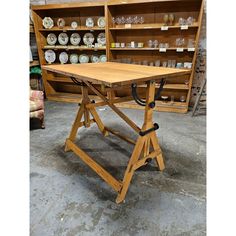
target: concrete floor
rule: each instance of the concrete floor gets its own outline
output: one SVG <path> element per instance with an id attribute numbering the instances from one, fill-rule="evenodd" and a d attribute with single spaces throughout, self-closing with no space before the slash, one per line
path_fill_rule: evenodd
<path id="1" fill-rule="evenodd" d="M 30 199 L 30 222 L 31 226 L 30 230 L 32 236 L 80 236 L 84 235 L 121 236 L 135 235 L 166 236 L 197 236 L 206 235 L 206 119 L 204 115 L 192 118 L 189 114 L 159 113 L 155 112 L 154 119 L 159 125 L 158 135 L 165 159 L 166 169 L 162 173 L 156 170 L 154 161 L 136 172 L 134 176 L 124 203 L 119 205 L 115 203 L 116 193 L 98 176 L 77 157 L 71 152 L 65 153 L 63 148 L 78 107 L 76 104 L 68 104 L 46 101 L 46 130 L 39 129 L 30 131 Z M 122 177 L 129 157 L 132 151 L 133 146 L 124 142 L 112 135 L 108 138 L 103 138 L 99 132 L 95 124 L 89 129 L 82 128 L 78 136 L 78 144 L 114 175 L 118 178 Z M 97 110 L 106 125 L 121 130 L 135 139 L 136 136 L 109 108 L 105 110 Z M 125 113 L 141 126 L 143 118 L 143 111 L 123 109 Z"/>

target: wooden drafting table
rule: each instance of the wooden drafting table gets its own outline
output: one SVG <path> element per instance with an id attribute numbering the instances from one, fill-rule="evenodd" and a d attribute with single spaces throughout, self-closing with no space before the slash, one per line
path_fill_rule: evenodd
<path id="1" fill-rule="evenodd" d="M 153 122 L 153 109 L 163 87 L 166 78 L 171 79 L 172 76 L 189 74 L 191 70 L 136 65 L 130 64 L 124 64 L 109 62 L 105 63 L 70 64 L 62 65 L 55 65 L 41 66 L 44 70 L 57 73 L 64 75 L 69 76 L 74 83 L 82 87 L 82 101 L 69 135 L 65 144 L 65 151 L 71 150 L 77 155 L 114 189 L 118 194 L 116 201 L 118 203 L 123 201 L 127 192 L 131 180 L 135 170 L 146 164 L 154 158 L 160 171 L 165 168 L 161 150 L 158 141 L 155 130 L 158 130 L 158 124 Z M 89 127 L 94 121 L 103 135 L 106 136 L 111 133 L 132 144 L 134 144 L 134 148 L 124 175 L 124 179 L 120 181 L 116 179 L 74 143 L 75 141 L 78 129 L 82 126 Z M 115 112 L 139 135 L 136 141 L 133 140 L 108 127 L 104 126 L 95 109 L 95 107 L 107 105 Z M 113 104 L 118 103 L 125 102 L 135 100 L 140 106 L 145 106 L 145 110 L 143 126 L 140 128 Z M 132 96 L 119 98 L 114 98 L 114 91 L 127 86 L 131 86 L 132 90 Z M 136 88 L 140 84 L 147 84 L 146 95 L 146 100 L 140 98 L 137 93 Z M 101 102 L 94 103 L 89 99 L 88 88 L 101 98 Z M 156 82 L 161 83 L 157 92 L 155 95 L 155 85 Z M 95 83 L 101 85 L 101 90 L 94 86 Z M 105 91 L 107 91 L 107 96 L 104 96 L 101 91 Z M 89 118 L 91 113 L 93 119 Z M 82 116 L 85 119 L 82 121 Z"/>

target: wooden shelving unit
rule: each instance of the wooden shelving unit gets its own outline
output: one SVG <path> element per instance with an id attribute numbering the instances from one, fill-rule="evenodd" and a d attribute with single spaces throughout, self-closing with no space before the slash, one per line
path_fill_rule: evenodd
<path id="1" fill-rule="evenodd" d="M 190 76 L 177 77 L 170 81 L 167 81 L 162 94 L 170 98 L 174 96 L 174 102 L 168 101 L 169 102 L 157 101 L 155 109 L 161 111 L 187 113 L 195 67 L 196 56 L 198 49 L 198 43 L 200 34 L 203 11 L 203 0 L 137 0 L 128 1 L 114 0 L 109 0 L 105 2 L 91 2 L 64 4 L 57 4 L 34 6 L 32 7 L 40 61 L 41 66 L 47 64 L 44 58 L 44 52 L 48 49 L 53 49 L 58 57 L 59 53 L 64 50 L 69 54 L 74 53 L 80 54 L 85 53 L 90 56 L 94 54 L 99 55 L 106 54 L 108 61 L 120 61 L 127 58 L 131 59 L 133 63 L 143 61 L 154 62 L 157 60 L 163 61 L 174 60 L 181 63 L 188 62 L 192 63 L 191 74 Z M 81 91 L 79 87 L 73 85 L 71 80 L 66 77 L 60 77 L 56 74 L 48 73 L 43 70 L 43 78 L 46 95 L 49 100 L 78 103 L 81 99 Z M 67 32 L 69 36 L 74 32 L 78 32 L 82 38 L 85 33 L 89 32 L 93 33 L 95 38 L 101 32 L 105 32 L 106 36 L 106 47 L 100 48 L 86 48 L 81 45 L 77 46 L 68 45 L 64 46 L 59 45 L 53 46 L 46 45 L 46 37 L 51 31 L 57 35 L 61 32 Z M 144 16 L 144 24 L 121 25 L 113 24 L 112 17 Z M 93 17 L 96 26 L 97 18 L 105 15 L 106 23 L 106 28 L 100 28 L 95 26 L 92 28 L 86 28 L 85 23 L 87 17 Z M 145 43 L 143 48 L 117 48 L 111 47 L 111 44 L 118 42 L 130 43 L 132 41 Z M 195 40 L 195 48 L 188 48 L 186 44 L 181 51 L 176 45 L 175 40 L 180 37 L 184 38 L 187 42 L 189 38 Z M 161 52 L 159 48 L 149 48 L 147 42 L 149 40 L 158 40 L 159 43 L 168 43 L 169 45 L 165 52 Z M 186 28 L 181 27 L 177 22 L 180 17 L 187 19 L 190 15 L 197 20 L 191 25 Z M 175 15 L 175 19 L 174 24 L 167 27 L 163 27 L 163 15 L 172 13 Z M 43 29 L 42 20 L 45 16 L 50 16 L 54 21 L 54 27 L 50 29 Z M 133 102 L 128 102 L 117 105 L 121 107 L 144 109 Z M 117 90 L 115 96 L 120 97 L 127 96 L 131 91 L 130 87 L 121 91 Z M 66 25 L 62 30 L 56 26 L 57 19 L 61 17 L 66 20 Z M 139 86 L 138 92 L 141 97 L 145 97 L 145 86 Z M 73 20 L 79 21 L 79 28 L 73 29 L 69 26 Z M 180 102 L 181 95 L 186 98 L 186 102 Z M 59 64 L 59 60 L 57 59 L 54 64 Z M 99 100 L 95 95 L 92 99 Z"/>

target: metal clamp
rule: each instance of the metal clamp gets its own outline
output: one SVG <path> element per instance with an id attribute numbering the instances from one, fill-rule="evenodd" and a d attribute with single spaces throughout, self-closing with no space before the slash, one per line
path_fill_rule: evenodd
<path id="1" fill-rule="evenodd" d="M 85 86 L 85 85 L 83 82 L 79 82 L 76 78 L 72 77 L 69 78 L 73 81 L 74 84 L 81 86 Z"/>
<path id="2" fill-rule="evenodd" d="M 146 106 L 146 100 L 144 100 L 140 98 L 139 97 L 137 93 L 137 84 L 133 83 L 131 86 L 132 91 L 132 95 L 136 103 L 142 106 Z M 149 107 L 152 108 L 156 107 L 155 106 L 155 101 L 158 100 L 163 89 L 163 87 L 165 83 L 165 79 L 161 79 L 160 86 L 158 89 L 156 95 L 155 93 L 155 98 L 153 102 L 149 103 Z"/>
<path id="3" fill-rule="evenodd" d="M 149 129 L 144 131 L 140 131 L 139 134 L 140 136 L 144 136 L 149 133 L 158 129 L 159 127 L 160 126 L 156 123 L 152 124 L 155 125 L 153 127 Z"/>

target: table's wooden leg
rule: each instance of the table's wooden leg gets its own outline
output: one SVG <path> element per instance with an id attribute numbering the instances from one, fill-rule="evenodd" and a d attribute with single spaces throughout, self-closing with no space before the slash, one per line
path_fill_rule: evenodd
<path id="1" fill-rule="evenodd" d="M 140 167 L 147 164 L 149 160 L 155 158 L 160 170 L 165 169 L 161 151 L 155 131 L 152 131 L 143 136 L 139 136 L 131 157 L 127 168 L 125 173 L 121 190 L 118 195 L 116 201 L 118 204 L 124 200 L 126 194 L 133 175 L 135 170 Z M 149 82 L 147 87 L 146 102 L 145 112 L 144 119 L 144 123 L 141 131 L 145 131 L 153 127 L 153 109 L 148 105 L 154 101 L 155 91 L 155 82 Z M 150 144 L 152 144 L 153 149 L 154 149 L 152 153 L 150 153 Z"/>

